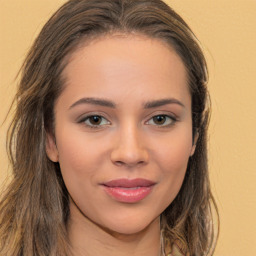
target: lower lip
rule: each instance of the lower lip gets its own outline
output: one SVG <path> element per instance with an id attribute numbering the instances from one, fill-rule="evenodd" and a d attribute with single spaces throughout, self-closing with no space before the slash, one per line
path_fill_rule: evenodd
<path id="1" fill-rule="evenodd" d="M 112 187 L 104 186 L 104 189 L 108 195 L 109 195 L 115 199 L 120 202 L 133 203 L 140 201 L 149 195 L 153 188 L 153 186 L 146 187 L 130 188 L 116 187 Z"/>

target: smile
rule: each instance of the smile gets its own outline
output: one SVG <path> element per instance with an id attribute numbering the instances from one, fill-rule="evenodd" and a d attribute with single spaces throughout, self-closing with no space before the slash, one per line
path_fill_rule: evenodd
<path id="1" fill-rule="evenodd" d="M 153 188 L 156 183 L 145 179 L 135 179 L 131 180 L 127 179 L 119 179 L 117 180 L 113 180 L 103 184 L 104 190 L 107 194 L 116 200 L 120 202 L 130 203 L 134 203 L 142 200 L 149 195 Z"/>

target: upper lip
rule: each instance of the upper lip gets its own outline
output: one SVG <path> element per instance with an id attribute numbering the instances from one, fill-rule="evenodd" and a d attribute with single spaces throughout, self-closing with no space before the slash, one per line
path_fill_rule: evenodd
<path id="1" fill-rule="evenodd" d="M 145 179 L 141 178 L 133 179 L 128 179 L 122 178 L 124 179 L 120 179 L 112 180 L 102 184 L 108 187 L 122 187 L 126 188 L 143 187 L 147 187 L 151 186 L 155 184 L 155 182 Z"/>

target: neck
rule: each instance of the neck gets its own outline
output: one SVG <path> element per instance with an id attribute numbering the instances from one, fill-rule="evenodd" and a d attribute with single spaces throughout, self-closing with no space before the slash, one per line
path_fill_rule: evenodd
<path id="1" fill-rule="evenodd" d="M 130 255 L 137 256 L 159 256 L 160 240 L 160 218 L 158 217 L 143 230 L 134 234 L 121 234 L 106 229 L 98 225 L 90 220 L 77 209 L 72 209 L 68 225 L 68 232 L 73 254 L 77 256 L 93 256 L 97 255 L 112 256 L 126 256 Z"/>

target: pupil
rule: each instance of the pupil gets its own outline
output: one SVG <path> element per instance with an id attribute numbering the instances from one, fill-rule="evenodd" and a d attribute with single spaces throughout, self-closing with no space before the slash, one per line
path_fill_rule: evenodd
<path id="1" fill-rule="evenodd" d="M 162 124 L 166 121 L 166 117 L 164 116 L 157 116 L 153 118 L 155 123 L 158 124 Z"/>
<path id="2" fill-rule="evenodd" d="M 90 122 L 95 125 L 97 125 L 101 123 L 101 117 L 97 116 L 94 116 L 90 117 Z"/>

